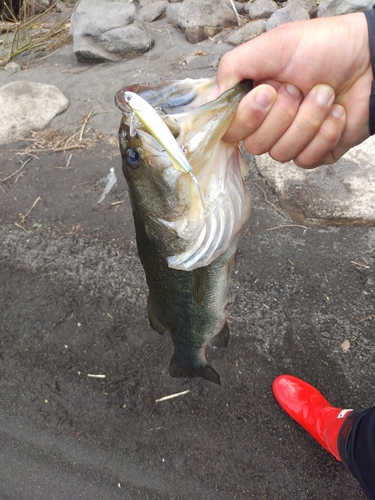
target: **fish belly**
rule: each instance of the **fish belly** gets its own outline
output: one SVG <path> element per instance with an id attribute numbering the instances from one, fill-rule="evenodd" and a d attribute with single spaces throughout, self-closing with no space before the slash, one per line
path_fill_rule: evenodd
<path id="1" fill-rule="evenodd" d="M 235 237 L 230 247 L 209 265 L 190 271 L 183 271 L 169 268 L 167 262 L 148 237 L 143 223 L 133 210 L 136 233 L 138 252 L 144 269 L 149 290 L 148 307 L 149 320 L 152 327 L 161 334 L 167 331 L 171 334 L 175 350 L 169 368 L 170 375 L 174 377 L 202 377 L 220 385 L 220 376 L 206 361 L 205 353 L 207 345 L 219 347 L 228 345 L 229 333 L 226 310 L 228 290 L 231 272 L 238 244 L 239 236 Z"/>

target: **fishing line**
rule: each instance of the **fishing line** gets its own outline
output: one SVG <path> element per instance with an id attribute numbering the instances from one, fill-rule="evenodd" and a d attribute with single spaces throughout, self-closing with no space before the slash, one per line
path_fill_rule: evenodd
<path id="1" fill-rule="evenodd" d="M 144 23 L 145 27 L 147 28 L 147 32 L 149 40 L 149 47 L 148 54 L 145 67 L 142 73 L 144 74 L 144 78 L 146 76 L 146 72 L 148 69 L 152 47 L 152 42 L 151 38 L 150 29 L 148 23 Z M 137 90 L 136 88 L 135 93 L 137 93 L 140 87 L 140 81 L 138 84 Z M 140 75 L 139 74 L 138 79 L 140 78 Z"/>
<path id="2" fill-rule="evenodd" d="M 197 179 L 193 172 L 189 170 L 189 174 L 193 182 L 197 188 L 200 200 L 202 206 L 204 218 L 208 216 L 208 213 L 201 188 Z M 143 71 L 144 77 L 147 71 L 150 59 L 152 47 L 152 44 L 150 30 L 148 23 L 144 23 L 147 29 L 149 40 L 149 49 L 146 63 L 145 67 Z M 139 122 L 133 111 L 131 118 L 130 125 L 130 135 L 133 137 L 136 133 L 137 126 Z M 134 93 L 137 94 L 141 84 L 140 81 Z M 164 109 L 161 106 L 161 110 L 166 113 Z M 183 146 L 181 151 L 185 154 Z M 140 78 L 140 76 L 137 77 Z"/>
<path id="3" fill-rule="evenodd" d="M 203 210 L 203 214 L 205 218 L 206 216 L 207 218 L 208 214 L 203 196 L 203 194 L 198 181 L 194 174 L 193 174 L 191 170 L 189 173 L 198 190 L 199 195 Z"/>

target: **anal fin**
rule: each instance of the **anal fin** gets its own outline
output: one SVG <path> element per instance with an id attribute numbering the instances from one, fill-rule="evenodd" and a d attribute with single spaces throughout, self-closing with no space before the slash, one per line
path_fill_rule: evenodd
<path id="1" fill-rule="evenodd" d="M 225 323 L 221 330 L 209 343 L 210 347 L 215 347 L 219 348 L 223 347 L 227 347 L 228 344 L 230 339 L 230 334 L 228 324 L 226 321 Z"/>

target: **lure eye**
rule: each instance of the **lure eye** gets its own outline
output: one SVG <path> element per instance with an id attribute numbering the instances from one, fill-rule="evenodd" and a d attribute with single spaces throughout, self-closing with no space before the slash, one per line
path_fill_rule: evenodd
<path id="1" fill-rule="evenodd" d="M 138 152 L 134 150 L 129 148 L 126 152 L 126 159 L 127 163 L 131 168 L 135 169 L 139 167 L 140 165 L 140 158 Z"/>

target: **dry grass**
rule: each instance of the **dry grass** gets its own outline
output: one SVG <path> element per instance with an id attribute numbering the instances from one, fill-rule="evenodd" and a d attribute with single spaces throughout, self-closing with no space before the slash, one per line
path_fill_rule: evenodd
<path id="1" fill-rule="evenodd" d="M 76 149 L 88 149 L 94 146 L 97 141 L 101 139 L 95 130 L 88 126 L 89 120 L 96 114 L 91 111 L 82 117 L 79 125 L 72 131 L 67 131 L 57 128 L 50 128 L 34 132 L 32 132 L 30 136 L 18 139 L 25 142 L 29 145 L 24 149 L 16 151 L 19 153 L 34 156 L 41 152 L 45 152 L 49 151 L 56 152 L 64 152 Z"/>
<path id="2" fill-rule="evenodd" d="M 34 14 L 35 10 L 30 10 L 30 3 L 24 0 L 19 18 L 19 20 L 14 17 L 13 22 L 0 22 L 0 31 L 5 32 L 5 36 L 0 45 L 6 55 L 0 58 L 0 67 L 4 66 L 17 56 L 26 53 L 51 52 L 58 49 L 71 41 L 70 30 L 70 18 L 78 3 L 72 7 L 67 9 L 67 12 L 63 19 L 56 22 L 54 19 L 58 6 L 62 4 L 61 0 L 56 1 L 42 13 Z M 64 2 L 65 7 L 68 2 Z"/>
<path id="3" fill-rule="evenodd" d="M 89 123 L 90 119 L 94 117 L 96 113 L 90 111 L 81 118 L 80 122 L 74 130 L 67 131 L 60 128 L 49 128 L 33 132 L 27 137 L 17 139 L 24 142 L 28 145 L 19 150 L 9 150 L 19 155 L 38 158 L 38 154 L 46 152 L 68 152 L 79 149 L 85 149 L 89 150 L 99 143 L 108 145 L 117 149 L 118 145 L 117 137 L 113 137 L 107 136 L 95 129 L 91 127 Z M 0 184 L 2 182 L 8 179 L 0 179 Z"/>

